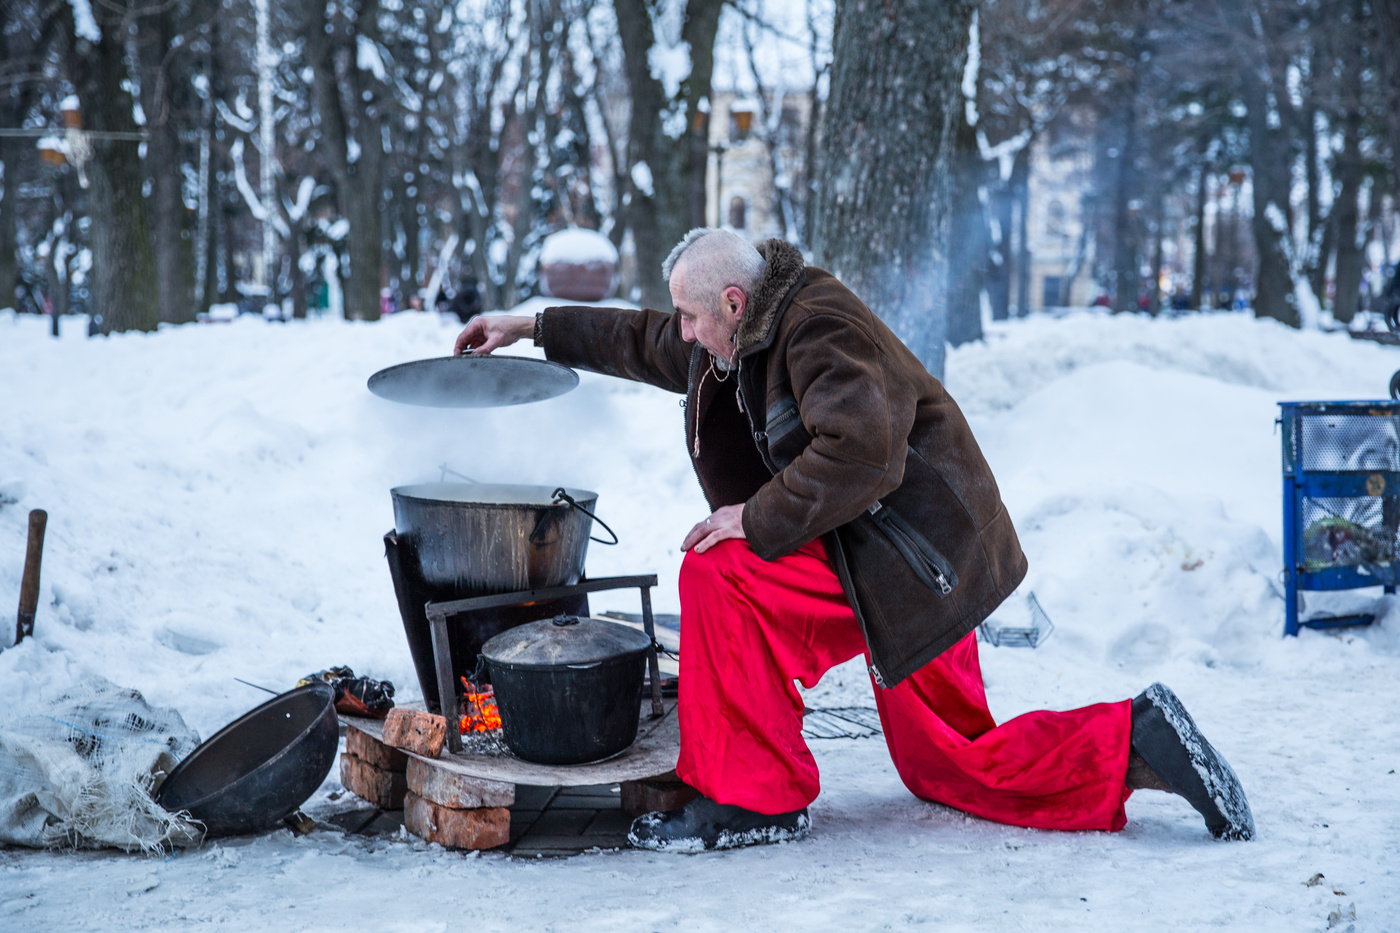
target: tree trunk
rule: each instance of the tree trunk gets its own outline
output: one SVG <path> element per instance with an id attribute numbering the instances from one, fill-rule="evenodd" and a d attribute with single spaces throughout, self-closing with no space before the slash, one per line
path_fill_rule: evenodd
<path id="1" fill-rule="evenodd" d="M 1236 9 L 1239 35 L 1252 37 L 1239 56 L 1239 72 L 1243 101 L 1247 109 L 1246 123 L 1249 133 L 1249 156 L 1252 173 L 1253 211 L 1251 222 L 1257 253 L 1254 308 L 1255 316 L 1275 319 L 1294 327 L 1301 325 L 1288 256 L 1292 226 L 1290 203 L 1291 159 L 1289 142 L 1283 130 L 1285 122 L 1279 108 L 1286 104 L 1286 94 L 1273 78 L 1264 36 L 1256 36 L 1256 23 L 1264 20 L 1250 18 L 1251 13 L 1263 16 L 1258 10 L 1244 10 L 1241 3 Z"/>
<path id="2" fill-rule="evenodd" d="M 953 145 L 951 119 L 962 111 L 961 85 L 975 0 L 952 0 L 937 4 L 908 0 L 841 0 L 836 7 L 829 106 L 825 119 L 812 248 L 817 264 L 831 270 L 895 330 L 934 376 L 942 376 L 948 325 L 947 308 L 948 236 L 952 197 L 946 177 Z"/>
<path id="3" fill-rule="evenodd" d="M 1391 163 L 1394 176 L 1394 190 L 1400 191 L 1400 55 L 1396 54 L 1393 38 L 1388 46 L 1384 46 L 1376 56 L 1380 61 L 1382 76 L 1382 88 L 1391 153 Z M 1400 0 L 1371 0 L 1371 6 L 1378 24 L 1377 34 L 1382 37 L 1400 35 Z"/>
<path id="4" fill-rule="evenodd" d="M 32 162 L 35 150 L 34 140 L 16 136 L 0 136 L 0 165 L 3 169 L 3 193 L 0 197 L 0 309 L 15 306 L 20 277 L 18 256 L 19 208 L 19 189 L 22 165 Z M 46 54 L 55 31 L 56 17 L 44 24 L 37 45 L 26 31 L 0 29 L 0 61 L 9 68 L 0 67 L 0 75 L 8 70 L 21 73 L 37 68 Z M 16 77 L 0 84 L 0 127 L 20 128 L 42 86 L 40 81 Z"/>
<path id="5" fill-rule="evenodd" d="M 1316 106 L 1309 105 L 1303 112 L 1306 201 L 1308 237 L 1302 272 L 1308 279 L 1313 293 L 1320 299 L 1324 297 L 1325 276 L 1327 257 L 1323 251 L 1324 233 L 1329 224 L 1322 212 L 1320 190 L 1322 185 L 1320 176 L 1317 123 L 1318 113 Z"/>
<path id="6" fill-rule="evenodd" d="M 1192 284 L 1190 299 L 1191 308 L 1198 311 L 1203 309 L 1204 286 L 1207 275 L 1206 232 L 1205 213 L 1210 165 L 1204 161 L 1199 168 L 1197 178 L 1197 196 L 1194 211 Z"/>
<path id="7" fill-rule="evenodd" d="M 689 45 L 691 71 L 671 97 L 651 69 L 652 50 L 657 44 L 649 0 L 614 0 L 631 105 L 627 159 L 629 166 L 646 166 L 632 173 L 632 179 L 650 174 L 650 192 L 634 184 L 628 215 L 633 231 L 641 301 L 645 307 L 669 308 L 669 295 L 659 273 L 662 260 L 691 227 L 705 225 L 705 177 L 708 159 L 708 119 L 699 105 L 711 97 L 714 42 L 723 3 L 719 0 L 687 0 L 680 39 Z"/>
<path id="8" fill-rule="evenodd" d="M 340 211 L 350 225 L 346 240 L 346 252 L 350 267 L 343 291 L 346 318 L 371 321 L 380 319 L 380 294 L 383 266 L 383 176 L 384 156 L 372 77 L 357 66 L 357 44 L 361 36 L 373 42 L 378 39 L 379 0 L 362 0 L 352 19 L 336 11 L 336 6 L 326 0 L 310 0 L 308 6 L 307 57 L 312 66 L 315 98 L 329 168 L 334 179 Z M 351 143 L 358 147 L 352 159 Z"/>
<path id="9" fill-rule="evenodd" d="M 3 167 L 3 195 L 0 199 L 0 309 L 14 306 L 19 278 L 18 247 L 18 193 L 21 159 L 33 152 L 33 141 L 17 137 L 0 136 L 0 163 Z M 0 107 L 0 123 L 6 126 L 19 125 L 13 109 Z"/>
<path id="10" fill-rule="evenodd" d="M 147 117 L 147 139 L 145 169 L 151 192 L 149 203 L 154 237 L 153 248 L 160 321 L 170 323 L 186 323 L 194 320 L 192 303 L 187 289 L 188 275 L 184 244 L 182 237 L 184 214 L 178 129 L 173 116 L 173 77 L 166 56 L 177 33 L 174 7 L 166 7 L 147 22 L 149 33 L 143 37 L 142 58 L 145 72 L 141 83 L 144 111 Z"/>
<path id="11" fill-rule="evenodd" d="M 1159 186 L 1154 197 L 1153 220 L 1152 230 L 1153 250 L 1151 269 L 1151 279 L 1148 285 L 1148 314 L 1155 318 L 1160 313 L 1161 303 L 1161 289 L 1160 284 L 1164 261 L 1164 207 L 1161 187 Z"/>
<path id="12" fill-rule="evenodd" d="M 1029 145 L 1016 154 L 1012 169 L 1011 184 L 1016 206 L 1016 236 L 1017 250 L 1014 265 L 1016 276 L 1017 312 L 1019 318 L 1030 314 L 1030 288 L 1032 255 L 1029 244 Z M 1068 293 L 1061 296 L 1061 301 L 1069 301 Z"/>
<path id="13" fill-rule="evenodd" d="M 955 347 L 982 338 L 981 297 L 984 285 L 984 274 L 993 262 L 1002 270 L 1005 264 L 1005 227 L 998 242 L 988 243 L 987 226 L 979 193 L 985 170 L 979 150 L 975 128 L 960 114 L 953 118 L 953 184 L 950 207 L 952 213 L 949 249 L 948 301 L 948 342 Z M 987 287 L 992 287 L 988 276 Z"/>
<path id="14" fill-rule="evenodd" d="M 1334 320 L 1349 324 L 1355 316 L 1364 262 L 1362 246 L 1358 238 L 1359 196 L 1364 168 L 1360 151 L 1361 117 L 1360 111 L 1354 108 L 1345 117 L 1343 150 L 1337 161 L 1337 174 L 1342 182 L 1333 210 L 1336 220 L 1337 235 L 1336 240 L 1335 292 L 1333 308 Z"/>
<path id="15" fill-rule="evenodd" d="M 299 225 L 293 223 L 290 227 L 290 233 L 285 242 L 289 261 L 290 283 L 290 295 L 292 302 L 292 316 L 294 320 L 304 320 L 307 316 L 307 291 L 306 274 L 301 265 L 302 255 L 303 232 Z"/>
<path id="16" fill-rule="evenodd" d="M 94 139 L 89 137 L 92 154 L 84 169 L 90 182 L 88 207 L 93 264 L 90 289 L 93 332 L 103 334 L 133 330 L 154 331 L 160 320 L 150 222 L 142 191 L 144 177 L 136 139 Z M 108 7 L 93 6 L 102 35 L 96 44 L 75 36 L 71 10 L 65 7 L 62 14 L 70 53 L 68 65 L 81 105 L 85 129 L 101 132 L 135 134 L 139 129 L 133 118 L 133 101 L 130 93 L 121 18 Z"/>
<path id="17" fill-rule="evenodd" d="M 1122 135 L 1114 189 L 1114 260 L 1114 294 L 1112 307 L 1115 312 L 1137 311 L 1139 283 L 1138 262 L 1139 221 L 1131 205 L 1137 192 L 1136 165 L 1138 138 L 1136 103 L 1137 89 L 1136 68 L 1125 92 L 1121 120 Z"/>
<path id="18" fill-rule="evenodd" d="M 985 268 L 985 283 L 992 319 L 997 322 L 1010 318 L 1011 284 L 1012 269 L 1018 264 L 1013 252 L 1020 247 L 1018 232 L 1014 227 L 1015 215 L 1015 189 L 1011 179 L 1003 180 L 998 176 L 991 197 L 991 211 L 995 224 L 995 236 L 988 230 L 987 257 Z"/>
<path id="19" fill-rule="evenodd" d="M 1367 235 L 1359 230 L 1359 196 L 1365 167 L 1361 152 L 1362 120 L 1362 57 L 1357 42 L 1347 43 L 1342 54 L 1343 62 L 1341 96 L 1346 112 L 1343 122 L 1343 148 L 1336 161 L 1335 171 L 1340 181 L 1340 189 L 1332 212 L 1336 219 L 1336 259 L 1333 316 L 1340 323 L 1351 323 L 1358 308 L 1359 294 L 1364 264 L 1364 242 Z M 1360 24 L 1363 12 L 1361 3 L 1357 0 L 1352 4 L 1353 22 Z"/>

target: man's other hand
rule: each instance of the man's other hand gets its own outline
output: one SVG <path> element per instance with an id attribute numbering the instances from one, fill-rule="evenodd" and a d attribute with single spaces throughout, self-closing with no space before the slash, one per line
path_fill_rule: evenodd
<path id="1" fill-rule="evenodd" d="M 475 356 L 487 354 L 498 348 L 508 346 L 533 334 L 534 318 L 527 316 L 478 315 L 472 318 L 456 339 L 453 356 L 462 356 L 470 350 Z"/>
<path id="2" fill-rule="evenodd" d="M 694 550 L 698 553 L 703 553 L 716 544 L 724 540 L 733 538 L 746 539 L 742 523 L 744 504 L 721 507 L 708 518 L 694 526 L 686 536 L 681 546 L 682 551 Z"/>

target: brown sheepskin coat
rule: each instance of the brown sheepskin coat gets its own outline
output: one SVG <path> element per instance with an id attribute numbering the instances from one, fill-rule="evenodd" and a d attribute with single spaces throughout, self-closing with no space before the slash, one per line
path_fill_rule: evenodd
<path id="1" fill-rule="evenodd" d="M 830 273 L 805 265 L 797 249 L 778 239 L 760 246 L 768 266 L 739 324 L 737 373 L 712 368 L 709 351 L 682 339 L 678 314 L 574 307 L 549 308 L 543 314 L 540 333 L 549 360 L 685 393 L 686 441 L 699 482 L 712 508 L 744 502 L 743 526 L 751 548 L 770 561 L 821 535 L 865 636 L 877 682 L 892 687 L 971 632 L 1023 580 L 1027 563 L 991 472 L 955 401 L 884 323 Z"/>

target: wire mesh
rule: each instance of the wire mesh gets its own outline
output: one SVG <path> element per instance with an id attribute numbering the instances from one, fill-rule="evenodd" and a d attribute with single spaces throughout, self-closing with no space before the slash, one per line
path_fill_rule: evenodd
<path id="1" fill-rule="evenodd" d="M 1054 626 L 1033 592 L 1026 596 L 1028 623 L 1018 625 L 1006 624 L 990 619 L 980 625 L 978 631 L 980 638 L 996 647 L 1021 647 L 1036 648 L 1054 632 Z"/>
<path id="2" fill-rule="evenodd" d="M 1302 565 L 1305 572 L 1316 572 L 1330 568 L 1388 563 L 1395 559 L 1400 538 L 1397 527 L 1400 522 L 1400 503 L 1392 497 L 1368 497 L 1303 498 L 1301 505 Z"/>
<path id="3" fill-rule="evenodd" d="M 1400 471 L 1400 415 L 1385 409 L 1378 409 L 1375 413 L 1353 414 L 1300 412 L 1294 420 L 1292 461 L 1296 468 L 1305 472 L 1320 471 Z"/>

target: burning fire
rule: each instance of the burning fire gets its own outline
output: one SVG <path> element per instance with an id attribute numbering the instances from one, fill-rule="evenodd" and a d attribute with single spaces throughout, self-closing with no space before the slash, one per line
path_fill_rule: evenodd
<path id="1" fill-rule="evenodd" d="M 499 730 L 502 724 L 494 696 L 493 688 L 489 685 L 474 686 L 466 677 L 460 677 L 465 691 L 463 699 L 464 714 L 460 717 L 459 730 L 462 735 Z"/>

